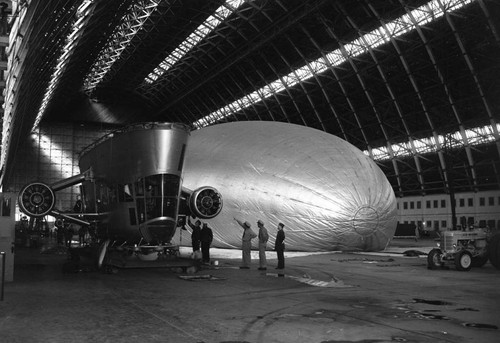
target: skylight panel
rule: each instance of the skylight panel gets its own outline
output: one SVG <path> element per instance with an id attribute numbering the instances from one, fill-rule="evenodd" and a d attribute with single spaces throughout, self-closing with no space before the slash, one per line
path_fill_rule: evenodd
<path id="1" fill-rule="evenodd" d="M 96 62 L 91 69 L 91 71 L 84 82 L 84 89 L 89 90 L 94 88 L 100 83 L 116 61 L 119 59 L 122 53 L 129 45 L 131 41 L 140 30 L 149 18 L 156 10 L 161 0 L 142 0 L 132 6 L 130 12 L 125 15 L 122 19 L 122 23 L 115 30 L 108 44 L 101 52 Z"/>
<path id="2" fill-rule="evenodd" d="M 445 136 L 439 135 L 437 138 L 438 145 L 435 138 L 431 137 L 413 140 L 413 149 L 410 142 L 405 142 L 391 145 L 390 149 L 393 153 L 393 157 L 409 157 L 421 154 L 435 153 L 443 149 L 450 149 L 462 148 L 465 144 L 461 131 L 457 131 Z M 480 145 L 495 142 L 496 138 L 495 129 L 492 125 L 463 130 L 469 146 Z M 372 155 L 374 160 L 377 161 L 389 160 L 391 156 L 387 147 L 378 147 L 372 149 Z M 496 132 L 500 132 L 500 124 L 496 124 Z M 369 155 L 369 151 L 364 151 L 365 155 Z"/>
<path id="3" fill-rule="evenodd" d="M 326 57 L 331 66 L 337 66 L 345 62 L 349 59 L 365 53 L 370 49 L 387 43 L 394 37 L 400 36 L 415 29 L 417 26 L 421 26 L 442 17 L 447 12 L 452 12 L 476 0 L 433 0 L 428 3 L 384 25 L 337 49 L 327 54 Z M 309 69 L 307 65 L 299 68 L 263 87 L 262 90 L 267 95 L 263 98 L 269 97 L 272 93 L 268 94 L 269 90 L 276 89 L 276 92 L 295 86 L 299 82 L 303 81 L 312 77 L 316 74 L 324 73 L 329 67 L 325 64 L 321 67 L 322 57 L 312 63 L 318 63 L 316 68 Z M 222 108 L 215 111 L 193 123 L 195 127 L 200 128 L 214 123 L 234 113 L 226 110 L 229 108 L 235 108 L 235 113 L 251 105 L 251 103 L 244 107 L 238 106 L 239 102 L 237 99 L 231 106 L 227 105 Z M 254 98 L 256 103 L 262 100 L 258 98 Z"/>
<path id="4" fill-rule="evenodd" d="M 95 0 L 84 0 L 77 10 L 76 15 L 78 19 L 72 24 L 70 33 L 66 39 L 65 44 L 57 61 L 52 75 L 46 90 L 32 128 L 32 131 L 36 130 L 45 112 L 47 106 L 53 95 L 54 90 L 57 86 L 62 75 L 73 52 L 76 45 L 76 42 L 80 37 L 85 22 L 91 11 L 91 6 Z"/>
<path id="5" fill-rule="evenodd" d="M 160 63 L 161 67 L 156 67 L 144 80 L 144 82 L 151 84 L 159 78 L 181 59 L 183 58 L 185 54 L 192 50 L 197 44 L 214 30 L 228 17 L 246 1 L 242 0 L 228 0 L 214 12 L 215 13 L 208 18 L 175 49 L 170 55 L 166 57 L 164 61 Z"/>

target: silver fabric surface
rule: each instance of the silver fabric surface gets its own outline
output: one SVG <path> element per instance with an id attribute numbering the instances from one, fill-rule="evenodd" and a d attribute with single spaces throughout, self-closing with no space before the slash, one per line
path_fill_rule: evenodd
<path id="1" fill-rule="evenodd" d="M 183 186 L 192 189 L 205 185 L 215 187 L 223 196 L 224 206 L 221 213 L 215 218 L 206 221 L 214 232 L 213 247 L 228 248 L 241 248 L 242 229 L 233 218 L 250 222 L 257 233 L 257 220 L 262 219 L 270 234 L 268 248 L 272 249 L 279 221 L 285 224 L 286 249 L 298 251 L 322 251 L 345 250 L 375 251 L 384 249 L 394 234 L 396 227 L 396 199 L 392 188 L 384 174 L 374 162 L 354 146 L 337 137 L 318 130 L 297 125 L 277 122 L 250 121 L 221 124 L 191 132 L 187 150 L 183 175 Z M 255 239 L 252 246 L 258 247 Z"/>

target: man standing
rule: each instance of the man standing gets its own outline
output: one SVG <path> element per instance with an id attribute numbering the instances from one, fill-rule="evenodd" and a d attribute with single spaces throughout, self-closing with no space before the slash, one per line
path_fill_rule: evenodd
<path id="1" fill-rule="evenodd" d="M 213 238 L 213 234 L 211 229 L 208 227 L 207 223 L 203 223 L 202 230 L 201 228 L 200 236 L 202 255 L 202 259 L 203 263 L 209 264 L 210 262 L 210 246 L 212 242 Z"/>
<path id="2" fill-rule="evenodd" d="M 278 261 L 278 265 L 276 269 L 284 269 L 285 266 L 284 261 L 284 254 L 285 246 L 284 242 L 285 238 L 285 234 L 283 228 L 284 228 L 284 224 L 279 222 L 278 226 L 278 230 L 275 243 L 275 247 L 274 249 L 277 253 Z"/>
<path id="3" fill-rule="evenodd" d="M 257 223 L 259 230 L 258 239 L 259 237 L 259 266 L 258 270 L 267 270 L 266 251 L 267 242 L 269 237 L 267 230 L 264 225 L 263 221 L 259 219 Z"/>
<path id="4" fill-rule="evenodd" d="M 238 223 L 244 230 L 242 238 L 242 266 L 240 266 L 240 269 L 249 269 L 251 262 L 251 240 L 258 236 L 251 229 L 251 224 L 247 221 L 243 223 L 243 222 L 235 218 L 234 218 Z"/>
<path id="5" fill-rule="evenodd" d="M 192 230 L 191 237 L 193 253 L 194 257 L 196 253 L 200 248 L 200 244 L 201 226 L 201 222 L 200 220 L 196 220 L 194 226 L 192 223 L 189 217 L 188 218 L 188 224 Z"/>

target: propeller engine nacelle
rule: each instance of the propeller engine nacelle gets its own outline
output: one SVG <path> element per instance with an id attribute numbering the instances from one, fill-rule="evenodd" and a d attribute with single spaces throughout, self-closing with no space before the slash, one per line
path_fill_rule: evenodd
<path id="1" fill-rule="evenodd" d="M 215 217 L 219 214 L 222 209 L 223 204 L 221 195 L 214 187 L 204 186 L 206 187 L 201 187 L 192 192 L 192 193 L 189 197 L 188 205 L 192 215 L 199 218 L 204 219 L 210 219 Z"/>
<path id="2" fill-rule="evenodd" d="M 51 187 L 41 182 L 34 182 L 28 184 L 23 187 L 19 194 L 18 199 L 20 210 L 30 217 L 42 217 L 50 213 L 54 208 L 56 200 L 55 193 Z"/>

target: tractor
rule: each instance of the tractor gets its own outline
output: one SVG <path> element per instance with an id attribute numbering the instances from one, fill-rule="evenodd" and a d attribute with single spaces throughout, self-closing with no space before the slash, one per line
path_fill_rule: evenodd
<path id="1" fill-rule="evenodd" d="M 446 231 L 442 233 L 438 247 L 433 249 L 428 253 L 427 260 L 427 265 L 428 269 L 443 268 L 446 262 L 453 262 L 459 271 L 468 271 L 473 267 L 481 267 L 490 259 L 491 263 L 497 268 L 499 268 L 498 261 L 498 252 L 500 235 L 496 235 L 489 239 L 488 234 L 484 229 L 473 229 L 468 231 Z"/>

